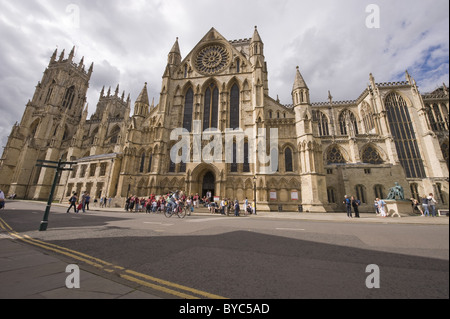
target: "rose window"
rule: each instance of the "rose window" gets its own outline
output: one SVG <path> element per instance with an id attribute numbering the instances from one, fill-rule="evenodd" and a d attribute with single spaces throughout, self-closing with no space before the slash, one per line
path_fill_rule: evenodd
<path id="1" fill-rule="evenodd" d="M 196 63 L 196 68 L 201 72 L 207 74 L 213 74 L 222 70 L 228 64 L 229 60 L 229 54 L 227 50 L 223 47 L 219 45 L 213 45 L 205 48 L 200 51 L 197 56 Z"/>

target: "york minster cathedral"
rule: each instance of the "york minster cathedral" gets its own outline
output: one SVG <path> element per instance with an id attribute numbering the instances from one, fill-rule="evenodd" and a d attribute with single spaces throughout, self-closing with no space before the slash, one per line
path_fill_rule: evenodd
<path id="1" fill-rule="evenodd" d="M 32 97 L 28 102 L 21 120 L 13 126 L 0 161 L 0 188 L 7 194 L 15 193 L 17 198 L 43 200 L 48 198 L 55 175 L 55 169 L 36 166 L 38 160 L 74 162 L 70 170 L 59 175 L 55 198 L 66 204 L 72 192 L 89 192 L 92 198 L 111 197 L 113 206 L 121 207 L 129 195 L 144 197 L 180 190 L 188 194 L 211 195 L 212 199 L 225 198 L 256 201 L 259 211 L 343 212 L 343 195 L 353 195 L 362 201 L 360 211 L 372 212 L 375 197 L 384 198 L 397 181 L 403 188 L 407 199 L 433 193 L 440 207 L 448 207 L 449 183 L 449 96 L 446 84 L 429 93 L 420 93 L 413 77 L 406 71 L 404 81 L 379 83 L 372 74 L 368 74 L 368 83 L 359 96 L 347 101 L 334 101 L 330 93 L 327 101 L 311 104 L 309 88 L 298 67 L 292 65 L 292 103 L 287 105 L 270 96 L 267 65 L 264 55 L 264 44 L 256 27 L 251 38 L 228 40 L 212 27 L 185 58 L 181 56 L 177 38 L 168 55 L 167 64 L 162 79 L 159 101 L 150 103 L 146 82 L 133 104 L 130 96 L 116 88 L 103 89 L 92 115 L 88 118 L 87 92 L 94 65 L 86 66 L 83 59 L 76 64 L 73 48 L 69 54 L 55 51 Z M 222 133 L 229 130 L 249 132 L 242 138 L 232 137 L 226 142 L 226 134 L 215 135 L 210 131 Z M 177 149 L 182 136 L 173 136 L 176 129 L 181 129 L 188 142 L 183 148 Z M 277 128 L 276 144 L 269 143 L 271 131 Z M 271 161 L 276 163 L 274 170 L 264 170 Z M 263 134 L 262 144 L 253 142 Z M 188 154 L 181 161 L 177 160 L 183 152 Z M 195 155 L 197 146 L 203 152 Z M 212 153 L 212 160 L 203 158 Z"/>

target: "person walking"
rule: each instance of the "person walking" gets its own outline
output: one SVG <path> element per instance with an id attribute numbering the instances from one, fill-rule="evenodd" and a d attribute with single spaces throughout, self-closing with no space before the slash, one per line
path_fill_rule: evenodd
<path id="1" fill-rule="evenodd" d="M 70 205 L 69 208 L 68 208 L 66 213 L 69 213 L 70 210 L 73 205 L 74 211 L 76 214 L 77 212 L 77 208 L 76 206 L 78 198 L 77 197 L 77 193 L 75 193 L 77 192 L 73 193 L 71 198 L 69 200 Z"/>
<path id="2" fill-rule="evenodd" d="M 347 217 L 352 218 L 352 205 L 351 200 L 348 195 L 345 195 L 344 198 L 343 204 L 345 204 L 347 215 Z"/>
<path id="3" fill-rule="evenodd" d="M 430 216 L 428 204 L 428 197 L 425 195 L 423 195 L 422 198 L 422 206 L 424 214 L 424 217 Z"/>
<path id="4" fill-rule="evenodd" d="M 423 216 L 424 216 L 422 209 L 418 200 L 414 198 L 409 199 L 411 200 L 413 209 L 413 213 L 420 212 L 422 217 Z"/>
<path id="5" fill-rule="evenodd" d="M 351 204 L 353 208 L 355 215 L 356 218 L 360 218 L 359 213 L 359 205 L 361 204 L 360 200 L 354 198 L 356 197 L 352 196 L 351 197 Z"/>
<path id="6" fill-rule="evenodd" d="M 434 198 L 432 193 L 430 193 L 428 197 L 427 196 L 429 209 L 431 208 L 431 211 L 432 217 L 436 217 L 436 206 L 437 202 Z"/>

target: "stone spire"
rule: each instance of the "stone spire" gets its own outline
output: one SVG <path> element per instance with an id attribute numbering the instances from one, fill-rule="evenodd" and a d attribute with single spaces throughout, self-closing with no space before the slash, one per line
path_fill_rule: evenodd
<path id="1" fill-rule="evenodd" d="M 301 88 L 303 89 L 304 88 L 308 89 L 308 88 L 300 72 L 299 67 L 298 65 L 296 68 L 297 69 L 295 78 L 293 86 L 293 90 Z"/>
<path id="2" fill-rule="evenodd" d="M 181 64 L 181 55 L 178 40 L 178 36 L 172 48 L 169 53 L 168 58 L 168 65 L 177 65 Z"/>

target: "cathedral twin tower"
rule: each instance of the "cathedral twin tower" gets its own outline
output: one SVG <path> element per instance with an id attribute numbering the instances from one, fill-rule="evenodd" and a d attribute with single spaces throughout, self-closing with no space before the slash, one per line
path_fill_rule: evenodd
<path id="1" fill-rule="evenodd" d="M 352 194 L 364 199 L 362 208 L 371 209 L 373 197 L 383 194 L 395 182 L 400 182 L 408 195 L 415 196 L 428 190 L 448 194 L 448 159 L 442 150 L 448 149 L 448 102 L 447 86 L 427 95 L 420 95 L 414 80 L 408 73 L 406 82 L 377 84 L 370 76 L 370 84 L 357 100 L 340 102 L 311 103 L 308 88 L 298 68 L 293 76 L 292 104 L 284 105 L 269 96 L 268 74 L 264 53 L 264 45 L 256 27 L 252 38 L 228 41 L 213 27 L 183 60 L 177 40 L 168 54 L 168 61 L 163 75 L 159 103 L 150 105 L 146 84 L 135 102 L 132 115 L 130 95 L 119 94 L 119 85 L 114 92 L 102 90 L 95 112 L 88 120 L 86 95 L 93 70 L 93 63 L 86 72 L 84 58 L 77 64 L 73 62 L 74 48 L 66 58 L 63 50 L 58 59 L 56 50 L 32 98 L 27 104 L 21 122 L 13 127 L 0 162 L 0 188 L 7 193 L 16 193 L 18 198 L 47 199 L 55 171 L 49 168 L 35 167 L 37 160 L 57 161 L 61 158 L 77 162 L 72 171 L 63 173 L 59 178 L 56 198 L 64 202 L 73 192 L 87 191 L 94 197 L 112 197 L 114 205 L 121 206 L 128 195 L 140 196 L 159 195 L 178 189 L 190 194 L 206 195 L 209 190 L 212 198 L 231 198 L 256 200 L 259 210 L 274 210 L 323 212 L 340 210 L 343 194 Z M 236 138 L 228 145 L 232 152 L 231 160 L 225 161 L 225 153 L 214 161 L 175 161 L 171 153 L 178 141 L 171 139 L 171 132 L 180 127 L 192 134 L 187 151 L 195 149 L 193 133 L 195 124 L 202 133 L 214 128 L 223 133 L 228 129 L 241 129 L 256 137 L 267 131 L 267 145 L 254 144 L 247 135 L 240 142 Z M 271 174 L 260 173 L 267 163 L 248 159 L 263 146 L 268 158 L 279 163 Z M 415 141 L 408 145 L 398 133 L 392 118 L 399 109 L 408 117 L 402 127 L 408 126 L 408 140 Z M 269 143 L 269 129 L 277 129 L 277 146 Z M 218 147 L 226 148 L 225 138 L 221 134 Z M 202 150 L 210 141 L 203 137 L 199 142 Z M 438 135 L 427 135 L 427 131 L 438 131 Z M 434 116 L 431 124 L 430 113 Z"/>

